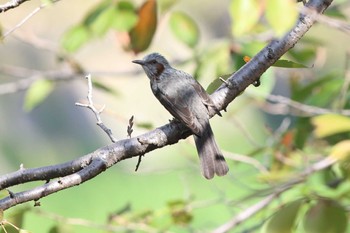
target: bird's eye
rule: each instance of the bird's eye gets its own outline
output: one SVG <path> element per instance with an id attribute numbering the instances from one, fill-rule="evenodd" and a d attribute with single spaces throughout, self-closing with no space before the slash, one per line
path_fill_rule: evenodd
<path id="1" fill-rule="evenodd" d="M 151 60 L 151 64 L 156 64 L 158 62 L 155 60 Z"/>

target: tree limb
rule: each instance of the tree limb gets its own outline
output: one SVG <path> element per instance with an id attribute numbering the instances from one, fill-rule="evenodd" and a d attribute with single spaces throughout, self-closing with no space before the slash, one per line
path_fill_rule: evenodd
<path id="1" fill-rule="evenodd" d="M 69 162 L 57 165 L 31 169 L 22 169 L 16 172 L 0 177 L 0 190 L 13 185 L 39 180 L 57 179 L 32 189 L 23 192 L 15 193 L 9 197 L 0 200 L 0 209 L 4 210 L 21 203 L 27 202 L 31 200 L 37 200 L 52 193 L 80 184 L 94 177 L 108 168 L 122 160 L 142 155 L 152 150 L 176 143 L 181 139 L 188 137 L 191 133 L 185 126 L 175 121 L 149 132 L 133 138 L 118 141 L 110 145 L 101 148 L 90 154 Z M 231 76 L 217 91 L 212 94 L 212 98 L 218 109 L 224 109 L 244 90 L 251 84 L 257 81 L 261 75 L 285 53 L 295 45 L 314 23 L 317 13 L 321 13 L 331 4 L 332 0 L 311 0 L 305 5 L 315 14 L 301 14 L 296 26 L 280 40 L 275 40 L 270 43 L 254 57 L 240 69 Z M 216 113 L 211 113 L 212 116 Z"/>
<path id="2" fill-rule="evenodd" d="M 17 7 L 21 4 L 27 1 L 30 1 L 28 0 L 11 0 L 4 4 L 0 5 L 0 13 L 6 12 L 6 11 Z"/>

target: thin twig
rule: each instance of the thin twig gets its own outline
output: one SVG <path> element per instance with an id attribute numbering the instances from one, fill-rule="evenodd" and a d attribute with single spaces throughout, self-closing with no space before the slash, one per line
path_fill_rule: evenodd
<path id="1" fill-rule="evenodd" d="M 2 40 L 3 40 L 9 35 L 19 28 L 31 18 L 38 13 L 41 9 L 45 8 L 48 4 L 42 4 L 36 8 L 29 14 L 19 22 L 16 26 L 4 33 L 1 39 Z M 54 3 L 59 1 L 61 0 L 53 0 L 52 3 Z M 16 1 L 19 2 L 23 2 L 21 1 Z"/>
<path id="2" fill-rule="evenodd" d="M 296 185 L 304 182 L 307 177 L 316 172 L 324 169 L 334 164 L 337 160 L 330 157 L 326 158 L 313 164 L 309 167 L 299 174 L 295 176 L 295 178 L 291 180 L 272 189 L 275 190 L 274 192 L 255 204 L 247 208 L 243 211 L 239 213 L 230 220 L 219 227 L 212 231 L 212 233 L 224 233 L 229 231 L 238 225 L 242 222 L 248 219 L 253 216 L 267 206 L 279 196 L 286 191 L 290 189 Z"/>
<path id="3" fill-rule="evenodd" d="M 274 95 L 270 94 L 265 98 L 270 101 L 278 104 L 270 104 L 273 106 L 270 106 L 267 104 L 262 108 L 272 114 L 280 114 L 282 115 L 291 114 L 299 116 L 313 116 L 325 114 L 340 114 L 348 116 L 350 116 L 350 109 L 343 109 L 335 110 L 308 105 L 295 101 L 287 97 L 282 96 L 278 95 Z M 292 111 L 287 107 L 292 107 L 290 108 L 294 109 L 298 111 Z"/>
<path id="4" fill-rule="evenodd" d="M 97 110 L 95 106 L 94 105 L 92 97 L 92 85 L 91 76 L 90 74 L 86 76 L 86 78 L 88 82 L 88 93 L 87 97 L 88 101 L 88 104 L 78 103 L 80 102 L 75 103 L 75 105 L 81 107 L 85 107 L 91 110 L 94 114 L 97 121 L 97 123 L 96 123 L 109 137 L 112 142 L 116 142 L 117 140 L 113 135 L 112 130 L 107 127 L 106 127 L 101 118 L 100 115 L 103 111 L 105 107 L 104 105 L 100 110 Z"/>
<path id="5" fill-rule="evenodd" d="M 114 224 L 101 224 L 90 221 L 86 219 L 76 218 L 69 218 L 59 215 L 52 213 L 46 212 L 40 209 L 37 209 L 36 212 L 39 215 L 43 216 L 43 217 L 51 219 L 59 223 L 61 223 L 78 226 L 82 226 L 91 229 L 96 229 L 111 232 L 134 231 L 140 231 L 150 233 L 155 233 L 159 232 L 158 230 L 142 222 L 135 222 L 131 221 L 124 224 L 112 225 Z M 166 233 L 172 233 L 169 231 L 163 231 Z"/>
<path id="6" fill-rule="evenodd" d="M 230 153 L 226 151 L 225 150 L 225 154 L 224 152 L 226 158 L 231 159 L 235 161 L 237 161 L 251 165 L 261 172 L 261 173 L 265 173 L 268 172 L 267 168 L 257 160 L 251 157 L 244 155 L 234 153 Z"/>

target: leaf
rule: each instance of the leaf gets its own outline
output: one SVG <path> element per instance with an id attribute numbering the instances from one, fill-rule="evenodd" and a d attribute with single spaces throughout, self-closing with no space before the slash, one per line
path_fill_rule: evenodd
<path id="1" fill-rule="evenodd" d="M 266 223 L 264 229 L 263 233 L 292 233 L 294 228 L 296 224 L 296 221 L 300 208 L 304 203 L 304 199 L 300 199 L 295 201 L 288 203 L 280 208 Z"/>
<path id="2" fill-rule="evenodd" d="M 94 87 L 96 88 L 104 91 L 111 94 L 118 95 L 118 91 L 117 91 L 109 86 L 101 82 L 94 80 L 92 82 Z"/>
<path id="3" fill-rule="evenodd" d="M 330 157 L 337 160 L 342 160 L 346 159 L 350 157 L 350 140 L 344 140 L 339 142 L 333 146 L 330 155 Z"/>
<path id="4" fill-rule="evenodd" d="M 88 27 L 90 27 L 103 12 L 110 7 L 111 3 L 110 5 L 111 1 L 109 0 L 105 0 L 99 4 L 88 13 L 84 19 L 83 24 Z"/>
<path id="5" fill-rule="evenodd" d="M 110 6 L 108 7 L 107 7 L 100 12 L 88 26 L 89 29 L 93 36 L 102 36 L 109 30 L 111 26 L 111 22 L 113 22 L 113 20 L 116 14 L 115 8 L 111 6 Z"/>
<path id="6" fill-rule="evenodd" d="M 133 27 L 129 33 L 130 38 L 131 48 L 134 52 L 136 54 L 145 50 L 148 48 L 153 38 L 156 29 L 157 23 L 157 5 L 156 0 L 147 0 L 140 8 L 138 12 L 138 20 L 137 24 Z"/>
<path id="7" fill-rule="evenodd" d="M 24 207 L 17 209 L 13 212 L 8 213 L 7 218 L 6 216 L 6 221 L 19 228 L 23 228 L 22 227 L 24 223 L 24 219 L 26 212 L 30 210 L 30 208 L 28 207 Z M 11 227 L 8 227 L 7 229 L 9 233 L 15 232 L 17 233 L 18 231 L 11 226 Z"/>
<path id="8" fill-rule="evenodd" d="M 113 18 L 111 23 L 111 27 L 119 31 L 128 31 L 132 29 L 136 24 L 138 20 L 138 17 L 134 10 L 134 9 L 133 5 L 129 2 L 123 1 L 119 2 L 118 2 L 117 6 L 115 9 L 114 18 Z"/>
<path id="9" fill-rule="evenodd" d="M 28 112 L 32 110 L 44 101 L 52 91 L 54 87 L 53 83 L 51 81 L 44 79 L 40 79 L 31 84 L 30 88 L 27 90 L 24 101 L 24 110 Z"/>
<path id="10" fill-rule="evenodd" d="M 149 122 L 139 122 L 141 123 L 136 123 L 136 126 L 140 128 L 143 128 L 148 130 L 153 128 L 153 124 Z"/>
<path id="11" fill-rule="evenodd" d="M 193 216 L 192 214 L 187 207 L 187 203 L 185 201 L 181 200 L 175 200 L 168 203 L 168 207 L 170 211 L 172 219 L 175 224 L 183 225 L 187 225 L 188 224 L 193 220 Z"/>
<path id="12" fill-rule="evenodd" d="M 231 0 L 230 9 L 230 14 L 233 21 L 232 24 L 232 32 L 234 36 L 241 36 L 250 31 L 259 21 L 262 11 L 258 0 Z"/>
<path id="13" fill-rule="evenodd" d="M 171 9 L 179 0 L 161 0 L 163 1 L 159 1 L 161 14 L 165 13 Z"/>
<path id="14" fill-rule="evenodd" d="M 223 82 L 220 78 L 217 78 L 213 80 L 208 86 L 206 90 L 208 94 L 211 94 L 221 86 Z M 223 75 L 220 77 L 224 80 L 227 80 L 232 74 L 226 74 L 228 75 Z"/>
<path id="15" fill-rule="evenodd" d="M 306 233 L 345 233 L 348 224 L 347 219 L 347 215 L 345 209 L 334 200 L 326 199 L 319 199 L 316 204 L 315 204 L 307 211 L 303 220 L 303 225 Z"/>
<path id="16" fill-rule="evenodd" d="M 198 43 L 199 35 L 199 30 L 197 25 L 190 16 L 182 12 L 173 12 L 170 17 L 169 24 L 170 22 L 170 27 L 175 36 L 182 42 L 184 43 L 191 48 L 196 47 L 194 46 Z"/>
<path id="17" fill-rule="evenodd" d="M 91 35 L 88 29 L 83 25 L 78 25 L 73 27 L 69 30 L 64 35 L 61 43 L 64 49 L 69 52 L 74 52 L 78 50 L 82 45 L 91 39 Z"/>
<path id="18" fill-rule="evenodd" d="M 315 128 L 314 133 L 316 137 L 321 138 L 329 136 L 336 134 L 350 131 L 350 118 L 341 115 L 331 114 L 327 114 L 318 116 L 312 118 L 311 121 Z"/>
<path id="19" fill-rule="evenodd" d="M 276 67 L 287 68 L 308 68 L 308 67 L 302 64 L 287 60 L 281 59 L 279 60 L 277 60 L 272 66 Z"/>
<path id="20" fill-rule="evenodd" d="M 298 17 L 297 2 L 294 0 L 268 0 L 267 2 L 265 15 L 267 20 L 271 26 L 274 30 L 276 35 L 280 37 L 287 32 L 294 26 L 296 22 Z"/>
<path id="21" fill-rule="evenodd" d="M 288 55 L 289 55 L 297 61 L 305 63 L 315 59 L 316 55 L 316 52 L 315 45 L 311 45 L 313 46 L 302 46 L 302 49 L 300 45 L 298 48 L 294 48 L 288 51 Z"/>

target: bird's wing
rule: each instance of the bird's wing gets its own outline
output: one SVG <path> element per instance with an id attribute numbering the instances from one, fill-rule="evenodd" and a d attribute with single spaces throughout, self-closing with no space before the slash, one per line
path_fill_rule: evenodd
<path id="1" fill-rule="evenodd" d="M 220 112 L 216 107 L 211 98 L 209 95 L 199 83 L 195 80 L 193 81 L 195 81 L 192 85 L 197 93 L 200 97 L 203 103 L 204 104 L 209 107 L 213 108 L 218 115 L 221 116 L 222 116 Z"/>
<path id="2" fill-rule="evenodd" d="M 161 91 L 158 91 L 156 94 L 158 99 L 161 103 L 175 118 L 183 123 L 189 128 L 190 128 L 193 133 L 199 136 L 201 135 L 201 131 L 202 127 L 198 121 L 198 119 L 193 115 L 192 111 L 189 107 L 188 101 L 184 98 L 174 97 L 172 97 Z"/>

